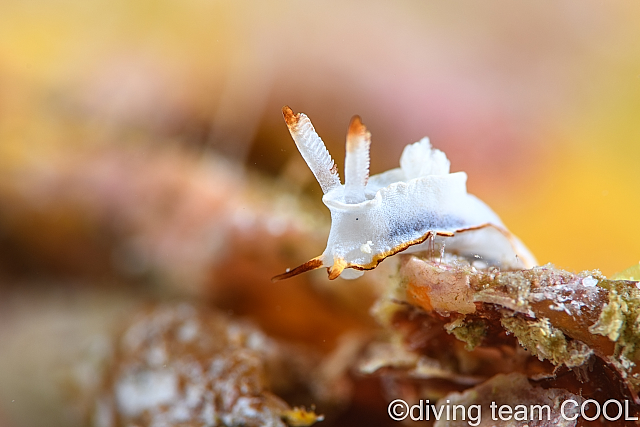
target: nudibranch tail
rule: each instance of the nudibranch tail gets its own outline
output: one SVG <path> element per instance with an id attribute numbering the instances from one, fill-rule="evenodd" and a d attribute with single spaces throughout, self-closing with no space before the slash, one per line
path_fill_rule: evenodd
<path id="1" fill-rule="evenodd" d="M 271 280 L 273 282 L 290 278 L 306 272 L 318 269 L 323 267 L 322 257 L 318 256 L 308 261 L 303 264 L 284 273 L 273 277 Z"/>
<path id="2" fill-rule="evenodd" d="M 324 143 L 315 130 L 309 119 L 306 115 L 301 113 L 295 114 L 288 106 L 284 106 L 282 110 L 285 121 L 297 147 L 303 158 L 308 165 L 321 187 L 324 194 L 341 185 L 339 175 L 336 167 Z"/>
<path id="3" fill-rule="evenodd" d="M 454 249 L 458 246 L 462 245 L 467 248 L 467 252 L 473 251 L 474 247 L 479 252 L 485 253 L 489 258 L 494 253 L 506 253 L 505 248 L 500 249 L 506 242 L 512 251 L 513 255 L 517 257 L 517 262 L 510 261 L 512 265 L 529 269 L 539 264 L 535 257 L 521 241 L 512 233 L 505 228 L 491 223 L 487 223 L 466 228 L 455 231 L 460 238 L 457 242 L 449 245 Z M 496 233 L 504 238 L 499 240 L 486 233 L 483 235 L 478 234 L 475 238 L 476 240 L 481 236 L 481 241 L 465 240 L 467 236 L 467 232 L 480 232 L 483 231 Z M 502 261 L 509 261 L 504 259 Z"/>
<path id="4" fill-rule="evenodd" d="M 346 203 L 353 204 L 359 203 L 365 201 L 365 189 L 369 176 L 371 134 L 362 123 L 359 116 L 354 116 L 349 126 L 346 143 L 345 174 L 345 183 L 344 198 Z"/>

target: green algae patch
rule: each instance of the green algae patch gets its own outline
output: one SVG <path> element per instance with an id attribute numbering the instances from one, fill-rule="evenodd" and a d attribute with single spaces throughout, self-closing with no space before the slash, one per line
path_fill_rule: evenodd
<path id="1" fill-rule="evenodd" d="M 445 325 L 445 330 L 450 334 L 452 334 L 459 340 L 466 343 L 466 350 L 471 351 L 482 342 L 487 333 L 487 324 L 482 320 L 465 321 L 462 317 L 452 322 Z"/>
<path id="2" fill-rule="evenodd" d="M 539 360 L 549 360 L 555 365 L 563 364 L 570 368 L 581 366 L 592 356 L 593 352 L 588 346 L 581 342 L 576 340 L 568 341 L 562 331 L 552 326 L 548 319 L 545 318 L 533 321 L 529 321 L 518 317 L 506 317 L 501 319 L 501 323 L 506 330 L 514 334 L 522 346 L 530 351 L 532 355 L 537 356 Z"/>
<path id="3" fill-rule="evenodd" d="M 635 390 L 640 390 L 640 375 L 637 371 L 636 366 L 640 360 L 640 289 L 637 282 L 624 280 L 602 280 L 597 285 L 608 290 L 608 303 L 604 305 L 597 322 L 589 328 L 589 332 L 608 337 L 615 345 L 614 354 L 608 357 L 607 361 L 617 368 L 622 378 Z"/>
<path id="4" fill-rule="evenodd" d="M 612 341 L 616 342 L 620 336 L 621 331 L 625 325 L 625 315 L 628 311 L 628 306 L 614 290 L 609 292 L 609 303 L 604 306 L 599 318 L 597 322 L 589 328 L 590 333 L 606 336 Z"/>
<path id="5" fill-rule="evenodd" d="M 609 301 L 603 308 L 597 322 L 588 329 L 592 333 L 606 336 L 612 341 L 616 343 L 616 356 L 623 357 L 636 363 L 640 355 L 640 289 L 638 283 L 622 280 L 604 280 L 597 284 L 609 291 Z"/>

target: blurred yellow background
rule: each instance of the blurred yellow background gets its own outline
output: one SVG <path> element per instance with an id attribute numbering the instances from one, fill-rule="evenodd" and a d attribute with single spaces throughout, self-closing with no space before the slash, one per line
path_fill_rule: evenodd
<path id="1" fill-rule="evenodd" d="M 346 330 L 372 328 L 368 313 L 377 280 L 384 280 L 387 263 L 355 283 L 328 282 L 323 270 L 270 286 L 269 278 L 320 253 L 325 246 L 330 216 L 320 201 L 320 190 L 296 149 L 281 116 L 283 104 L 309 115 L 342 172 L 345 134 L 351 115 L 359 114 L 373 135 L 371 174 L 396 167 L 403 147 L 426 136 L 449 156 L 453 171 L 467 171 L 469 191 L 484 200 L 539 259 L 572 271 L 599 269 L 607 276 L 640 262 L 640 172 L 640 2 L 591 0 L 371 1 L 59 0 L 1 0 L 0 9 L 0 427 L 84 425 L 86 409 L 95 403 L 87 390 L 100 385 L 89 369 L 94 339 L 114 331 L 140 301 L 190 295 L 196 301 L 238 317 L 249 317 L 270 335 L 309 344 L 328 353 Z M 85 387 L 71 386 L 71 376 Z M 366 399 L 361 413 L 371 413 Z"/>
<path id="2" fill-rule="evenodd" d="M 252 169 L 277 176 L 287 168 L 307 174 L 282 121 L 280 109 L 284 103 L 309 115 L 341 167 L 344 136 L 350 116 L 359 113 L 373 134 L 372 174 L 396 166 L 402 147 L 426 135 L 451 158 L 452 169 L 468 172 L 470 190 L 488 203 L 543 262 L 571 270 L 598 269 L 608 275 L 640 262 L 640 228 L 638 224 L 640 177 L 638 170 L 640 151 L 640 3 L 629 1 L 504 1 L 358 2 L 158 0 L 154 1 L 4 0 L 0 6 L 0 181 L 0 189 L 20 188 L 21 172 L 59 167 L 69 154 L 98 147 L 143 144 L 159 148 L 173 145 L 204 155 L 216 151 Z M 317 188 L 307 185 L 319 199 Z"/>

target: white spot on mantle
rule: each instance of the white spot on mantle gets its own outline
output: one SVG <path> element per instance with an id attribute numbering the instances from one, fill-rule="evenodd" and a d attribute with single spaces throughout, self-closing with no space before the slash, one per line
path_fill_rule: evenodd
<path id="1" fill-rule="evenodd" d="M 373 242 L 371 241 L 367 241 L 366 243 L 360 246 L 360 251 L 367 254 L 371 254 L 372 252 L 372 248 Z"/>

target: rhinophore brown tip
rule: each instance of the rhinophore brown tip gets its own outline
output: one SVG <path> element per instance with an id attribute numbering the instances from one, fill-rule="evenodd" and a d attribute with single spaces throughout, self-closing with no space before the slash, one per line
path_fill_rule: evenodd
<path id="1" fill-rule="evenodd" d="M 299 115 L 294 113 L 290 107 L 285 105 L 282 109 L 284 119 L 288 127 L 290 127 L 294 126 L 298 123 L 299 117 Z"/>
<path id="2" fill-rule="evenodd" d="M 371 135 L 357 114 L 351 120 L 349 126 L 347 136 L 347 142 L 346 146 L 348 152 L 355 152 L 360 149 L 364 149 L 368 150 L 371 138 Z"/>
<path id="3" fill-rule="evenodd" d="M 367 132 L 367 128 L 365 126 L 362 122 L 360 116 L 356 115 L 352 117 L 348 130 L 348 139 L 353 139 L 359 137 L 366 136 Z"/>

